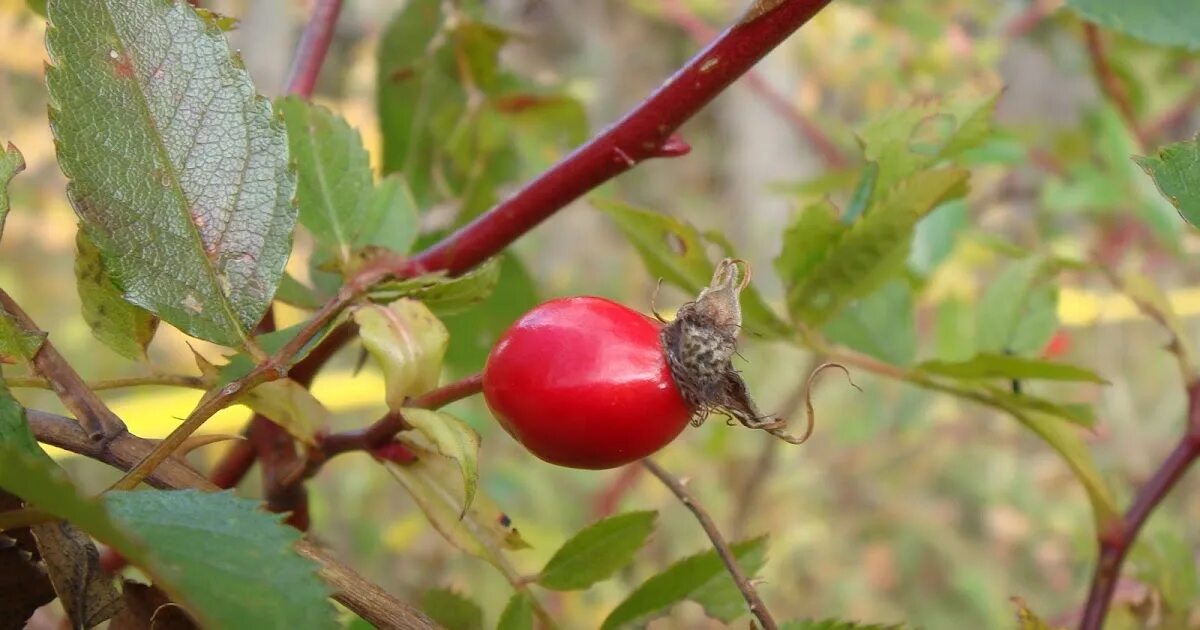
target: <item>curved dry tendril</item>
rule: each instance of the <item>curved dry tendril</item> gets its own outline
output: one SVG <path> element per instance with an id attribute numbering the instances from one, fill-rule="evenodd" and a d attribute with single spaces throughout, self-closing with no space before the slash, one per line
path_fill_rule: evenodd
<path id="1" fill-rule="evenodd" d="M 806 414 L 806 425 L 804 433 L 798 438 L 783 431 L 783 427 L 787 425 L 785 419 L 779 419 L 772 425 L 762 427 L 774 436 L 791 444 L 802 444 L 810 438 L 815 428 L 815 412 L 812 400 L 813 387 L 816 377 L 823 371 L 829 368 L 836 368 L 841 370 L 845 373 L 848 383 L 859 391 L 864 391 L 853 380 L 849 371 L 844 365 L 832 362 L 823 364 L 815 368 L 808 378 L 804 394 Z"/>

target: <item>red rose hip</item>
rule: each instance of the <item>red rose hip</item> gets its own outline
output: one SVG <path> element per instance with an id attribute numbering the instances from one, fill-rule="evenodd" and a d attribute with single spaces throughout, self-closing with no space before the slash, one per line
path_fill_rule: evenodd
<path id="1" fill-rule="evenodd" d="M 524 315 L 507 330 L 488 357 L 483 377 L 483 392 L 488 406 L 505 429 L 537 457 L 554 464 L 575 468 L 596 469 L 612 468 L 646 457 L 672 441 L 688 424 L 695 410 L 684 401 L 671 375 L 660 338 L 660 324 L 626 306 L 598 297 L 573 297 L 547 301 Z"/>

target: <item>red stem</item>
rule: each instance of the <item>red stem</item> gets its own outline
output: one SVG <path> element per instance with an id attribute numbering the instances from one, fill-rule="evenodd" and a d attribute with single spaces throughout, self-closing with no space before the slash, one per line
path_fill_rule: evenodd
<path id="1" fill-rule="evenodd" d="M 833 170 L 849 167 L 850 161 L 836 144 L 824 132 L 820 127 L 807 117 L 785 96 L 781 93 L 757 71 L 749 70 L 745 77 L 748 87 L 756 93 L 782 117 L 791 123 L 809 145 L 819 154 L 826 165 Z M 715 37 L 716 30 L 690 12 L 681 0 L 667 0 L 663 5 L 665 13 L 697 43 L 703 43 Z"/>
<path id="2" fill-rule="evenodd" d="M 411 275 L 424 271 L 445 270 L 456 276 L 488 259 L 572 201 L 646 159 L 663 156 L 663 148 L 675 130 L 827 4 L 830 0 L 781 0 L 773 9 L 730 27 L 631 112 L 504 201 L 410 261 L 407 267 L 396 271 L 398 275 Z"/>
<path id="3" fill-rule="evenodd" d="M 342 6 L 342 0 L 319 0 L 307 24 L 297 47 L 287 85 L 287 93 L 307 98 L 311 97 L 318 76 L 328 51 Z"/>
<path id="4" fill-rule="evenodd" d="M 1123 563 L 1145 522 L 1165 497 L 1175 486 L 1200 455 L 1200 381 L 1188 385 L 1189 412 L 1187 428 L 1179 442 L 1147 483 L 1140 488 L 1131 506 L 1120 523 L 1106 531 L 1098 532 L 1099 555 L 1079 630 L 1101 630 L 1110 607 Z"/>

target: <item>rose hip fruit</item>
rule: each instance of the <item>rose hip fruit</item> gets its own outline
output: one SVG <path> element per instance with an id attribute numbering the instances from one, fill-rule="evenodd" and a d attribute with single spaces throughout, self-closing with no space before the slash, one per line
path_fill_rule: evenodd
<path id="1" fill-rule="evenodd" d="M 599 297 L 573 297 L 547 301 L 524 315 L 506 331 L 488 357 L 483 377 L 483 393 L 490 409 L 508 433 L 540 459 L 566 467 L 590 469 L 613 468 L 646 457 L 672 441 L 688 424 L 696 410 L 684 401 L 668 366 L 660 337 L 660 323 L 623 305 Z"/>

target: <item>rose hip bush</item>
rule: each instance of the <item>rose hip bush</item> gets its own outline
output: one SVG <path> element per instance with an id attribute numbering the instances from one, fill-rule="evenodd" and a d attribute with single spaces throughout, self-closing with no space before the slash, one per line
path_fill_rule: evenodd
<path id="1" fill-rule="evenodd" d="M 1200 222 L 1200 143 L 1195 139 L 1200 9 L 1183 0 L 1046 2 L 757 0 L 747 7 L 677 0 L 616 6 L 549 2 L 504 16 L 501 3 L 407 0 L 377 34 L 335 0 L 296 3 L 307 17 L 281 97 L 262 97 L 231 37 L 256 50 L 257 17 L 221 14 L 232 4 L 170 0 L 34 0 L 0 3 L 0 32 L 13 40 L 0 59 L 0 231 L 5 249 L 0 308 L 0 628 L 43 627 L 580 628 L 741 626 L 800 629 L 924 627 L 1192 627 L 1200 594 L 1188 508 L 1164 504 L 1200 453 L 1200 382 L 1183 300 L 1162 279 L 1188 278 L 1194 226 Z M 552 72 L 529 59 L 566 41 L 582 50 L 594 40 L 647 62 L 695 49 L 640 102 L 633 72 L 595 83 L 557 74 L 583 71 L 551 52 Z M 779 178 L 743 207 L 731 207 L 735 184 L 789 164 L 761 131 L 767 118 L 717 98 L 737 80 L 820 164 Z M 1101 292 L 1099 316 L 1141 320 L 1136 360 L 1103 353 L 1112 340 L 1078 327 L 1079 286 Z M 371 419 L 334 411 L 340 393 L 320 380 L 337 375 L 374 384 Z M 803 65 L 803 84 L 791 94 L 751 67 L 787 40 L 778 58 Z M 374 55 L 374 119 L 364 122 L 356 102 L 358 49 Z M 148 405 L 171 430 L 160 440 L 139 435 L 121 404 Z M 141 387 L 194 389 L 195 405 L 178 419 Z M 60 267 L 73 269 L 79 312 L 45 279 Z M 250 410 L 239 436 L 212 428 L 231 406 Z M 571 16 L 545 38 L 522 29 L 560 8 Z M 638 104 L 611 120 L 587 120 L 617 98 Z M 1138 406 L 1136 439 L 1125 439 L 1117 412 Z M 69 243 L 74 265 L 59 262 L 38 240 Z M 615 285 L 607 280 L 634 257 L 645 272 Z M 58 238 L 54 207 L 70 207 L 69 239 Z M 852 387 L 833 381 L 813 390 L 826 367 L 846 373 Z M 611 11 L 647 41 L 600 24 Z M 787 203 L 787 218 L 772 224 L 765 200 Z M 560 211 L 598 223 L 541 224 Z M 1053 124 L 1036 116 L 1066 103 L 1073 109 Z M 407 520 L 383 509 L 395 500 L 412 509 Z M 428 529 L 437 557 L 412 540 Z M 360 468 L 326 466 L 356 452 Z M 44 39 L 44 64 L 27 56 Z M 38 121 L 5 117 L 37 109 Z"/>

